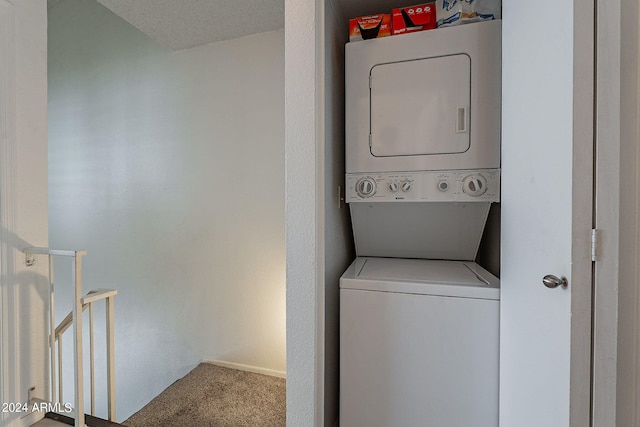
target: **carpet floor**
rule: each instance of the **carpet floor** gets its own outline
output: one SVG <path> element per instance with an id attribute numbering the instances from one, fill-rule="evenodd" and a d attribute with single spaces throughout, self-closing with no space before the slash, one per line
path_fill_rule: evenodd
<path id="1" fill-rule="evenodd" d="M 123 423 L 129 427 L 226 427 L 259 426 L 270 427 L 285 426 L 285 379 L 202 363 L 187 375 L 170 386 L 147 405 Z"/>

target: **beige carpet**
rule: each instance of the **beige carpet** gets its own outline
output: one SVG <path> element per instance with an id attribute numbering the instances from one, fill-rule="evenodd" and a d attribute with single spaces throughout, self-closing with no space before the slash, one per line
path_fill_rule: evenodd
<path id="1" fill-rule="evenodd" d="M 201 364 L 183 378 L 174 383 L 138 412 L 123 423 L 130 427 L 214 427 L 266 426 L 270 427 L 285 426 L 285 379 L 279 378 L 207 364 Z"/>

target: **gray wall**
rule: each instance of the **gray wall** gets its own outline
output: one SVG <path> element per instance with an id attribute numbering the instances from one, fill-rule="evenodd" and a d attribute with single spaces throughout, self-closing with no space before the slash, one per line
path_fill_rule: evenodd
<path id="1" fill-rule="evenodd" d="M 85 291 L 99 287 L 116 288 L 116 369 L 118 420 L 126 418 L 204 359 L 216 359 L 284 373 L 285 369 L 284 138 L 284 39 L 282 30 L 175 52 L 165 50 L 94 1 L 62 0 L 49 9 L 49 207 L 51 247 L 88 249 L 84 265 Z M 70 290 L 59 286 L 57 318 L 61 318 L 71 307 L 62 303 Z M 104 395 L 98 387 L 98 415 L 104 414 Z M 99 359 L 97 375 L 104 373 Z"/>
<path id="2" fill-rule="evenodd" d="M 344 119 L 344 45 L 347 41 L 348 23 L 336 1 L 325 1 L 324 32 L 325 99 L 324 112 L 324 214 L 324 355 L 324 425 L 328 427 L 334 426 L 338 417 L 339 377 L 339 278 L 355 257 L 348 205 L 338 200 L 338 186 L 344 194 L 345 160 Z"/>

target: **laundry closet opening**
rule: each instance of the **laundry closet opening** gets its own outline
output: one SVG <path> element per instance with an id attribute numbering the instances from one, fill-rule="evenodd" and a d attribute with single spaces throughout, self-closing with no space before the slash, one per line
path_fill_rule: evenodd
<path id="1" fill-rule="evenodd" d="M 87 249 L 83 265 L 84 289 L 111 288 L 119 291 L 115 306 L 115 343 L 118 420 L 124 420 L 202 361 L 219 361 L 281 376 L 285 375 L 284 125 L 284 40 L 283 21 L 272 29 L 251 35 L 174 50 L 150 38 L 95 0 L 57 0 L 48 2 L 49 229 L 51 247 Z M 56 319 L 61 319 L 70 311 L 71 289 L 56 287 Z M 103 384 L 105 374 L 97 359 L 96 384 Z M 104 402 L 103 387 L 96 387 L 96 402 Z M 57 282 L 64 283 L 65 267 L 56 271 Z M 163 23 L 169 28 L 186 24 L 168 19 Z M 102 342 L 96 342 L 96 355 L 102 354 Z M 98 406 L 96 415 L 104 417 L 105 409 Z M 96 323 L 105 318 L 97 312 Z"/>
<path id="2" fill-rule="evenodd" d="M 369 256 L 389 257 L 389 240 L 384 233 L 373 236 L 365 231 L 374 223 L 393 232 L 397 224 L 393 222 L 390 204 L 378 203 L 379 208 L 375 207 L 375 198 L 383 195 L 367 193 L 377 187 L 404 195 L 396 188 L 403 179 L 411 181 L 408 177 L 386 175 L 408 170 L 391 165 L 386 169 L 374 169 L 395 154 L 399 157 L 416 154 L 435 154 L 448 153 L 449 146 L 436 153 L 421 153 L 409 141 L 405 147 L 400 142 L 392 147 L 377 143 L 376 137 L 385 138 L 384 130 L 389 128 L 384 120 L 392 108 L 406 108 L 410 113 L 411 107 L 406 105 L 404 98 L 394 105 L 393 98 L 380 94 L 380 102 L 376 103 L 376 83 L 363 79 L 363 88 L 371 99 L 363 117 L 355 117 L 348 110 L 350 106 L 345 94 L 345 47 L 350 44 L 392 43 L 384 39 L 349 42 L 349 18 L 391 12 L 391 8 L 411 6 L 420 3 L 413 0 L 398 0 L 392 4 L 382 1 L 359 1 L 331 0 L 324 3 L 322 32 L 323 36 L 324 97 L 323 122 L 324 164 L 324 233 L 325 245 L 324 334 L 325 338 L 324 381 L 324 425 L 330 425 L 344 409 L 338 403 L 340 385 L 338 368 L 340 329 L 338 318 L 344 302 L 339 295 L 340 277 L 356 257 L 357 245 L 365 246 Z M 491 203 L 476 253 L 472 260 L 498 278 L 500 277 L 500 198 L 493 198 Z M 366 145 L 372 156 L 370 161 L 373 166 L 358 164 L 348 171 L 351 147 L 345 147 L 345 137 L 350 138 L 349 127 L 362 125 L 362 120 L 371 120 L 371 126 L 362 126 L 369 135 L 359 135 L 354 138 Z M 389 61 L 380 60 L 381 65 L 369 67 L 372 79 L 384 79 L 404 66 L 401 61 L 389 66 Z M 465 152 L 469 146 L 466 124 L 467 116 L 463 106 L 459 142 L 453 152 Z M 424 251 L 422 256 L 413 256 L 398 244 L 397 253 L 400 258 L 420 258 L 447 259 L 446 255 Z M 491 151 L 498 162 L 484 168 L 499 168 L 500 128 L 498 119 L 496 141 Z M 435 164 L 422 169 L 412 167 L 411 171 L 454 169 L 473 169 L 479 166 L 457 167 L 447 166 L 439 167 Z M 361 190 L 363 198 L 371 202 L 341 204 L 342 199 L 349 202 L 350 190 L 352 197 Z M 451 56 L 440 62 L 448 64 L 453 62 L 461 67 L 465 66 L 466 57 Z M 360 223 L 352 221 L 355 208 L 358 216 L 368 209 L 371 213 Z M 428 98 L 430 93 L 422 93 L 415 96 Z M 500 113 L 499 96 L 497 105 L 492 105 Z M 499 94 L 501 84 L 498 78 L 497 89 Z M 350 183 L 350 172 L 356 175 Z M 384 247 L 385 251 L 377 252 L 378 247 Z M 359 58 L 354 64 L 361 63 L 363 59 Z M 498 41 L 498 68 L 500 58 Z M 340 200 L 336 200 L 336 194 L 340 194 Z M 406 221 L 412 217 L 402 216 Z M 377 125 L 372 122 L 378 118 Z"/>

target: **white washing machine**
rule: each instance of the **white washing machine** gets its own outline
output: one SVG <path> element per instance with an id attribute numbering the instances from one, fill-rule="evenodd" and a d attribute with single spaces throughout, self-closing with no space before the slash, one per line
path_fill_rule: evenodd
<path id="1" fill-rule="evenodd" d="M 358 257 L 342 277 L 340 283 L 340 329 L 340 427 L 387 427 L 391 426 L 414 427 L 498 427 L 499 284 L 496 278 L 473 262 Z"/>

